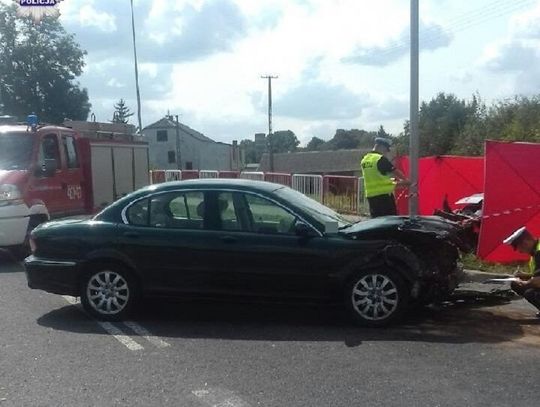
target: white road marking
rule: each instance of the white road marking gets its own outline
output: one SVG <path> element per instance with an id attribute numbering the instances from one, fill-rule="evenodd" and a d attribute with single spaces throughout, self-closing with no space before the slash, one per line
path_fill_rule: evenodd
<path id="1" fill-rule="evenodd" d="M 132 351 L 143 350 L 144 347 L 128 336 L 123 333 L 120 329 L 109 322 L 97 321 L 96 322 L 111 335 L 130 350 Z"/>
<path id="2" fill-rule="evenodd" d="M 105 322 L 96 320 L 96 321 L 103 329 L 131 351 L 143 350 L 144 347 L 128 336 L 123 333 L 120 329 L 109 322 Z M 76 305 L 80 304 L 80 299 L 72 296 L 63 295 L 62 297 L 71 305 Z"/>
<path id="3" fill-rule="evenodd" d="M 76 297 L 65 295 L 61 296 L 69 303 L 73 305 L 81 304 L 80 303 L 80 299 Z"/>
<path id="4" fill-rule="evenodd" d="M 170 344 L 159 337 L 154 335 L 145 328 L 135 322 L 131 321 L 125 321 L 124 324 L 132 330 L 138 335 L 142 337 L 147 340 L 154 345 L 159 348 L 165 348 L 170 346 Z"/>
<path id="5" fill-rule="evenodd" d="M 231 391 L 223 389 L 215 388 L 209 388 L 201 390 L 195 390 L 191 392 L 197 397 L 204 403 L 209 406 L 216 407 L 250 407 L 250 404 L 244 401 L 237 396 Z"/>

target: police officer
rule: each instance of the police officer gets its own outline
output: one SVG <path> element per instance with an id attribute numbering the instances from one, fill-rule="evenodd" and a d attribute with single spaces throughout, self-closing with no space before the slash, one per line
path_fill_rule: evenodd
<path id="1" fill-rule="evenodd" d="M 525 227 L 521 227 L 504 240 L 503 242 L 512 246 L 516 250 L 522 253 L 528 254 L 530 258 L 527 272 L 518 271 L 513 275 L 520 280 L 512 282 L 511 287 L 518 295 L 522 296 L 526 299 L 533 305 L 540 310 L 540 243 L 538 239 L 534 237 Z M 535 315 L 540 319 L 540 311 Z"/>
<path id="2" fill-rule="evenodd" d="M 393 194 L 396 184 L 405 185 L 409 185 L 409 182 L 401 171 L 395 168 L 388 158 L 391 145 L 390 141 L 384 138 L 376 137 L 373 151 L 365 155 L 361 161 L 364 183 L 364 189 L 369 205 L 371 217 L 375 217 L 391 215 L 397 215 L 395 199 Z"/>

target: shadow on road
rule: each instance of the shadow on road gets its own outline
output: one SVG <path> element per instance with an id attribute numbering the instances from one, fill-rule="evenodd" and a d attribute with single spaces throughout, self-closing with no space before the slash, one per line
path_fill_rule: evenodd
<path id="1" fill-rule="evenodd" d="M 202 301 L 178 302 L 153 300 L 144 302 L 133 316 L 133 320 L 143 325 L 154 334 L 166 338 L 189 338 L 265 341 L 329 341 L 342 342 L 351 348 L 370 341 L 409 341 L 443 343 L 498 343 L 518 340 L 527 334 L 524 325 L 539 329 L 538 321 L 522 312 L 512 313 L 511 305 L 505 305 L 507 301 L 500 301 L 494 303 L 484 300 L 479 303 L 473 300 L 445 304 L 438 307 L 422 308 L 414 311 L 401 324 L 382 329 L 355 327 L 345 316 L 340 307 L 320 306 L 230 303 Z M 95 332 L 96 324 L 82 312 L 73 312 L 77 309 L 71 305 L 47 313 L 37 320 L 40 325 L 54 329 L 80 333 Z"/>
<path id="2" fill-rule="evenodd" d="M 24 269 L 21 263 L 15 260 L 11 253 L 5 250 L 0 249 L 0 273 L 23 272 Z"/>

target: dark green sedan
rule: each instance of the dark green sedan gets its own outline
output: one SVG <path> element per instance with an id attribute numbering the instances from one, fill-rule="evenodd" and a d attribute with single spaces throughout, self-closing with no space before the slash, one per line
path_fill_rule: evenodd
<path id="1" fill-rule="evenodd" d="M 255 299 L 341 300 L 357 323 L 377 326 L 384 325 L 399 318 L 412 303 L 439 300 L 448 295 L 458 285 L 458 248 L 464 248 L 456 224 L 437 217 L 388 217 L 352 223 L 330 209 L 292 189 L 278 184 L 244 180 L 201 180 L 165 183 L 146 187 L 119 200 L 89 220 L 68 220 L 45 223 L 34 230 L 31 236 L 33 255 L 24 260 L 29 287 L 59 294 L 79 296 L 86 311 L 99 319 L 114 320 L 123 319 L 142 296 L 171 296 L 238 297 Z"/>

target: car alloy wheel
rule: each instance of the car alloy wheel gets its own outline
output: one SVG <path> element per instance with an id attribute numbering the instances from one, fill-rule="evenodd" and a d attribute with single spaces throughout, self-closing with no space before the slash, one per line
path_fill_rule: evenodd
<path id="1" fill-rule="evenodd" d="M 361 278 L 355 285 L 352 291 L 352 301 L 355 311 L 363 318 L 369 320 L 382 320 L 389 317 L 396 309 L 398 305 L 399 297 L 397 288 L 393 281 L 384 275 L 380 274 L 370 274 Z"/>
<path id="2" fill-rule="evenodd" d="M 122 311 L 128 303 L 130 292 L 127 282 L 121 275 L 113 271 L 102 271 L 92 276 L 88 282 L 87 287 L 87 295 L 90 304 L 98 313 L 107 315 L 116 314 Z"/>
<path id="3" fill-rule="evenodd" d="M 359 273 L 352 279 L 347 287 L 345 294 L 345 298 L 354 319 L 358 322 L 364 325 L 377 326 L 382 326 L 388 324 L 404 312 L 408 304 L 409 294 L 407 287 L 400 275 L 390 270 L 383 269 Z"/>
<path id="4" fill-rule="evenodd" d="M 91 314 L 100 319 L 111 320 L 115 320 L 122 319 L 125 314 L 127 314 L 133 303 L 136 295 L 136 288 L 130 273 L 119 267 L 101 266 L 97 272 L 92 272 L 88 273 L 81 290 L 81 301 L 85 309 Z"/>

